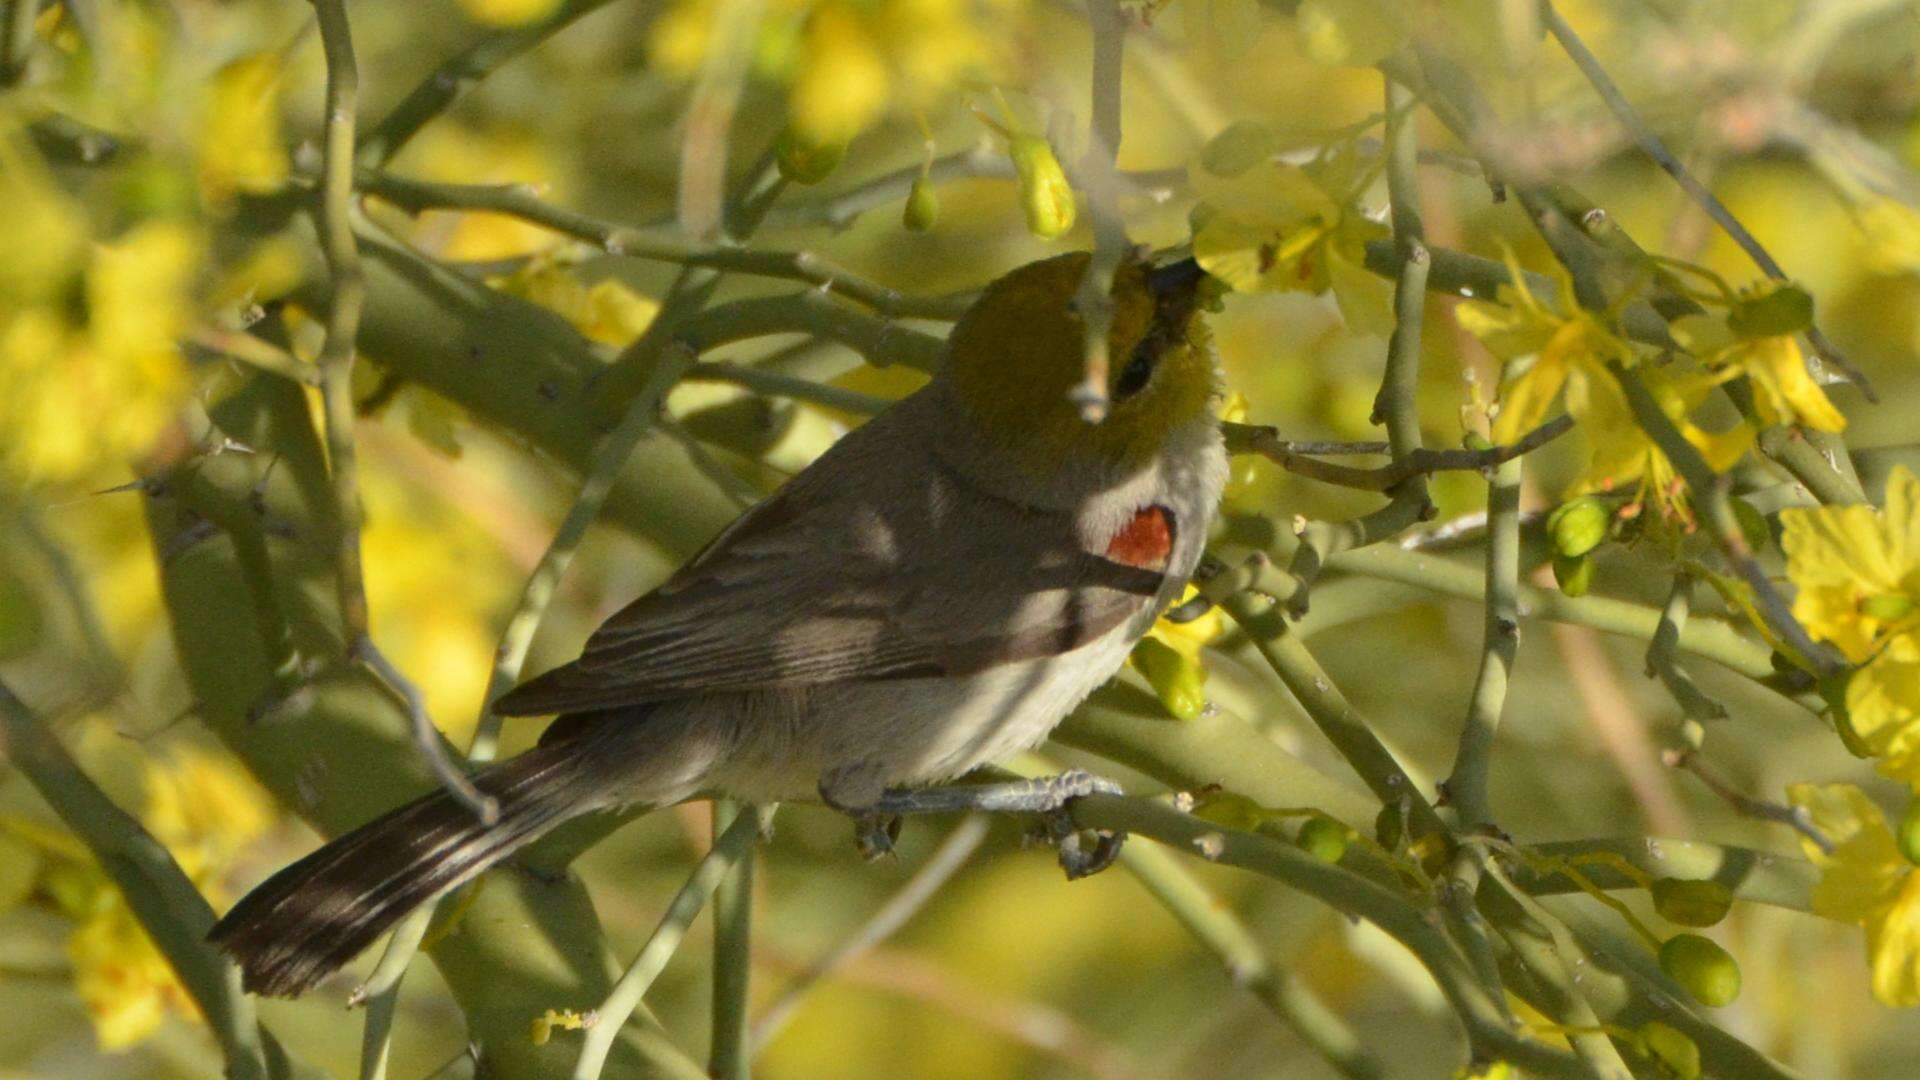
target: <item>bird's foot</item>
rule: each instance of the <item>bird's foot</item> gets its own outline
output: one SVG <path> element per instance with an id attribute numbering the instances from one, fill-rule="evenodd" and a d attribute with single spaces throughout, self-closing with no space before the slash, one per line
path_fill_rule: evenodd
<path id="1" fill-rule="evenodd" d="M 854 818 L 854 837 L 856 849 L 864 860 L 872 861 L 886 855 L 892 854 L 901 831 L 903 820 L 900 816 L 868 813 L 863 814 L 855 813 Z"/>
<path id="2" fill-rule="evenodd" d="M 1078 769 L 1051 776 L 995 784 L 962 784 L 920 789 L 888 789 L 868 806 L 848 807 L 828 798 L 830 804 L 854 817 L 856 846 L 869 859 L 891 851 L 904 815 L 974 810 L 1005 813 L 1027 813 L 1041 815 L 1041 835 L 1058 847 L 1060 865 L 1070 880 L 1085 877 L 1111 866 L 1121 849 L 1125 834 L 1101 830 L 1083 831 L 1075 825 L 1069 808 L 1072 801 L 1089 795 L 1122 795 L 1122 788 L 1112 781 Z"/>

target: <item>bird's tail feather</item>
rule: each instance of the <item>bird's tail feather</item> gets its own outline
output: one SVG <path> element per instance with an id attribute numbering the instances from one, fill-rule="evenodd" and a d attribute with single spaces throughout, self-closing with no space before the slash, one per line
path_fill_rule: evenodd
<path id="1" fill-rule="evenodd" d="M 275 997 L 299 994 L 354 957 L 412 909 L 468 880 L 571 817 L 595 809 L 604 786 L 593 782 L 594 755 L 573 738 L 545 744 L 478 774 L 475 785 L 498 802 L 499 818 L 489 826 L 445 790 L 435 791 L 338 838 L 272 876 L 244 898 L 215 925 L 208 939 L 237 959 L 246 989 Z"/>

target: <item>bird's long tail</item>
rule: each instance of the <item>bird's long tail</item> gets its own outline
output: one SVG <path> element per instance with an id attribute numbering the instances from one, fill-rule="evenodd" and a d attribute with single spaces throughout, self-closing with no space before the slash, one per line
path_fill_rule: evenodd
<path id="1" fill-rule="evenodd" d="M 246 989 L 275 997 L 299 994 L 354 957 L 409 911 L 468 880 L 566 820 L 604 806 L 607 786 L 595 780 L 605 773 L 587 739 L 553 740 L 476 775 L 475 784 L 498 802 L 499 816 L 490 826 L 444 790 L 424 796 L 338 838 L 272 876 L 244 898 L 215 925 L 208 939 L 237 959 Z"/>

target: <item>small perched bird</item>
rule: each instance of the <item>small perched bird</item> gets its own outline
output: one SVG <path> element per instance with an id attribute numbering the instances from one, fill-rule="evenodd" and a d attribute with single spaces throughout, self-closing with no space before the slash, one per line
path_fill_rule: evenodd
<path id="1" fill-rule="evenodd" d="M 329 843 L 263 882 L 215 925 L 210 939 L 237 959 L 251 991 L 298 994 L 353 957 L 410 910 L 476 875 L 562 822 L 585 814 L 720 795 L 761 803 L 817 798 L 852 815 L 865 850 L 885 850 L 902 814 L 974 807 L 1053 814 L 1064 868 L 1074 877 L 1111 862 L 1118 837 L 1083 850 L 1061 810 L 1073 797 L 1116 788 L 1083 772 L 1013 784 L 936 786 L 1038 743 L 1119 665 L 1196 568 L 1228 469 L 1214 406 L 1218 371 L 1200 312 L 1205 275 L 1190 258 L 1157 267 L 1130 257 L 1115 275 L 1108 416 L 1087 423 L 1071 396 L 1084 377 L 1085 328 L 1072 303 L 1090 258 L 1079 252 L 1024 265 L 991 284 L 952 332 L 943 367 L 925 387 L 869 420 L 742 517 L 661 586 L 614 615 L 588 639 L 580 658 L 508 692 L 493 707 L 507 716 L 560 714 L 534 749 L 478 773 L 474 783 L 498 803 L 498 819 L 487 825 L 445 791 L 429 794 Z"/>

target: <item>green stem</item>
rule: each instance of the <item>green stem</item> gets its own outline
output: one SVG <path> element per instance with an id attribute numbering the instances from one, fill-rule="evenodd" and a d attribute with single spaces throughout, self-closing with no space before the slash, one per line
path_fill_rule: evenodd
<path id="1" fill-rule="evenodd" d="M 1499 466 L 1491 475 L 1488 496 L 1489 530 L 1484 582 L 1485 612 L 1481 659 L 1447 791 L 1463 826 L 1468 828 L 1493 824 L 1488 790 L 1494 744 L 1503 713 L 1520 634 L 1519 601 L 1520 530 L 1518 518 L 1522 462 L 1517 460 Z"/>
<path id="2" fill-rule="evenodd" d="M 240 970 L 205 941 L 216 919 L 209 904 L 164 847 L 135 818 L 116 805 L 84 773 L 60 743 L 4 684 L 0 684 L 0 733 L 4 733 L 6 755 L 92 853 L 199 1008 L 220 1045 L 229 1075 L 244 1080 L 286 1076 L 291 1070 L 282 1050 L 262 1033 L 251 999 L 241 990 Z"/>
<path id="3" fill-rule="evenodd" d="M 724 877 L 750 853 L 773 814 L 771 807 L 739 815 L 696 867 L 668 907 L 660 923 L 596 1012 L 596 1022 L 587 1029 L 572 1075 L 575 1080 L 593 1080 L 600 1076 L 615 1038 L 642 1001 L 643 997 L 676 951 L 692 921 L 711 898 Z"/>
<path id="4" fill-rule="evenodd" d="M 755 855 L 750 847 L 721 879 L 713 895 L 714 940 L 713 951 L 712 1027 L 708 1073 L 717 1080 L 744 1080 L 750 1073 L 752 1057 L 748 1024 L 750 999 L 752 905 Z M 713 801 L 712 836 L 716 848 L 735 820 L 756 820 L 759 814 L 753 807 L 726 800 Z"/>

